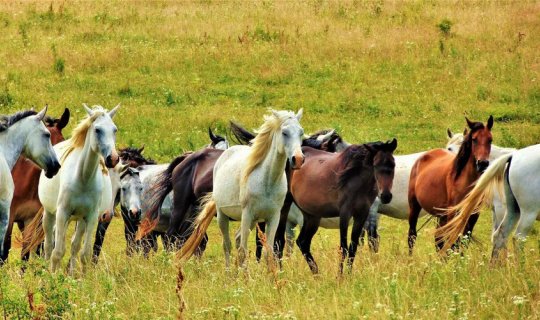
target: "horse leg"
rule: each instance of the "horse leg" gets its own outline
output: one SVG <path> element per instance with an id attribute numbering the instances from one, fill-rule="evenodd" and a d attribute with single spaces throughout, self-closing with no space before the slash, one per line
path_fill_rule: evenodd
<path id="1" fill-rule="evenodd" d="M 354 261 L 358 246 L 359 240 L 360 235 L 365 224 L 368 212 L 366 214 L 362 214 L 362 213 L 358 216 L 354 218 L 353 226 L 351 234 L 351 241 L 349 249 L 348 260 L 348 264 L 349 270 L 352 270 L 352 266 Z M 368 211 L 367 207 L 363 210 Z"/>
<path id="2" fill-rule="evenodd" d="M 270 217 L 270 219 L 266 220 L 267 224 L 266 235 L 266 241 L 269 252 L 267 252 L 267 260 L 269 269 L 271 265 L 273 265 L 276 257 L 275 253 L 276 248 L 273 246 L 276 235 L 277 228 L 280 222 L 280 215 L 277 214 Z"/>
<path id="3" fill-rule="evenodd" d="M 3 248 L 3 252 L 0 257 L 0 265 L 7 261 L 9 253 L 9 251 L 11 247 L 12 235 L 13 225 L 14 225 L 13 221 L 9 221 L 6 231 Z"/>
<path id="4" fill-rule="evenodd" d="M 505 172 L 504 179 L 504 187 L 506 203 L 506 213 L 499 227 L 493 234 L 492 239 L 493 245 L 492 256 L 491 261 L 494 262 L 499 256 L 500 250 L 505 247 L 508 238 L 511 232 L 514 228 L 520 218 L 521 213 L 520 208 L 511 190 L 509 185 L 508 174 L 508 167 Z"/>
<path id="5" fill-rule="evenodd" d="M 4 243 L 5 235 L 6 235 L 9 223 L 10 212 L 11 198 L 10 198 L 6 200 L 0 200 L 0 256 L 2 256 L 2 261 L 5 255 L 6 259 L 8 254 L 6 250 L 5 252 Z M 0 265 L 2 264 L 0 261 Z"/>
<path id="6" fill-rule="evenodd" d="M 296 242 L 313 274 L 318 274 L 318 267 L 310 251 L 310 247 L 312 239 L 319 227 L 321 218 L 304 214 L 304 222 L 299 235 Z"/>
<path id="7" fill-rule="evenodd" d="M 99 222 L 97 227 L 94 245 L 93 248 L 93 254 L 92 261 L 93 263 L 97 263 L 103 244 L 106 233 L 108 228 L 110 224 L 110 222 Z"/>
<path id="8" fill-rule="evenodd" d="M 504 198 L 501 198 L 501 196 L 498 191 L 496 187 L 492 192 L 493 192 L 493 206 L 492 210 L 493 216 L 493 226 L 492 233 L 494 233 L 499 227 L 504 217 L 505 213 L 506 205 L 504 202 Z"/>
<path id="9" fill-rule="evenodd" d="M 241 267 L 247 267 L 246 260 L 248 252 L 247 246 L 249 235 L 256 222 L 253 215 L 253 211 L 249 205 L 243 208 L 241 221 L 241 237 L 240 246 L 238 250 L 238 265 Z"/>
<path id="10" fill-rule="evenodd" d="M 256 236 L 256 258 L 257 262 L 260 262 L 260 259 L 262 255 L 263 246 L 264 246 L 261 239 L 260 239 L 258 230 L 257 229 Z M 264 222 L 260 222 L 256 225 L 258 225 L 261 232 L 265 233 L 266 227 L 266 223 Z"/>
<path id="11" fill-rule="evenodd" d="M 378 211 L 380 202 L 379 198 L 376 198 L 375 202 L 372 205 L 369 210 L 369 214 L 365 224 L 363 228 L 367 230 L 368 238 L 368 244 L 371 251 L 378 254 L 379 249 L 379 245 L 380 237 L 378 233 L 378 223 L 380 216 Z"/>
<path id="12" fill-rule="evenodd" d="M 43 223 L 44 235 L 45 233 L 44 242 L 44 248 L 45 260 L 49 260 L 51 257 L 54 245 L 54 231 L 55 219 L 55 215 L 48 212 L 48 211 L 44 210 L 42 219 Z"/>
<path id="13" fill-rule="evenodd" d="M 347 233 L 350 219 L 350 215 L 349 215 L 345 213 L 344 214 L 340 214 L 339 224 L 340 232 L 340 247 L 341 253 L 340 268 L 340 274 L 344 273 L 343 272 L 343 263 L 345 259 L 348 255 L 348 248 Z"/>
<path id="14" fill-rule="evenodd" d="M 444 246 L 444 242 L 443 242 L 441 237 L 436 235 L 435 234 L 434 240 L 435 238 L 435 243 L 436 251 L 440 251 Z M 437 229 L 447 224 L 448 220 L 448 216 L 444 215 L 445 216 L 441 216 L 438 218 L 438 222 Z M 456 244 L 454 244 L 452 249 L 456 249 Z"/>
<path id="15" fill-rule="evenodd" d="M 286 197 L 283 205 L 281 209 L 279 219 L 279 223 L 276 231 L 275 238 L 274 250 L 277 252 L 278 258 L 280 262 L 283 257 L 283 252 L 286 245 L 286 238 L 285 238 L 287 222 L 290 209 L 292 205 L 293 201 L 292 195 L 289 192 Z"/>
<path id="16" fill-rule="evenodd" d="M 78 256 L 77 256 L 80 250 L 82 242 L 82 238 L 87 224 L 83 219 L 76 222 L 76 230 L 72 237 L 71 246 L 71 256 L 69 262 L 69 275 L 73 275 L 76 270 Z"/>
<path id="17" fill-rule="evenodd" d="M 67 228 L 69 223 L 69 215 L 64 208 L 59 207 L 56 213 L 55 233 L 54 242 L 55 240 L 54 248 L 52 252 L 51 261 L 51 270 L 54 274 L 58 268 L 65 253 L 66 247 L 65 240 Z"/>
<path id="18" fill-rule="evenodd" d="M 471 215 L 468 220 L 463 234 L 466 236 L 468 236 L 469 240 L 472 239 L 472 232 L 477 222 L 479 217 L 479 213 L 475 213 Z"/>
<path id="19" fill-rule="evenodd" d="M 122 210 L 121 214 L 124 222 L 124 234 L 126 242 L 126 253 L 128 256 L 132 256 L 136 249 L 135 235 L 137 231 L 137 225 L 133 222 L 129 216 L 129 213 Z"/>
<path id="20" fill-rule="evenodd" d="M 290 256 L 292 253 L 295 235 L 295 229 L 294 231 L 295 225 L 289 222 L 287 222 L 286 229 L 286 238 L 287 256 Z"/>
<path id="21" fill-rule="evenodd" d="M 91 261 L 92 253 L 92 238 L 93 232 L 96 228 L 98 223 L 98 212 L 94 212 L 96 213 L 90 217 L 87 221 L 86 226 L 84 233 L 84 239 L 83 248 L 80 255 L 81 262 L 84 274 L 86 272 L 88 263 Z"/>
<path id="22" fill-rule="evenodd" d="M 222 234 L 223 240 L 223 247 L 225 258 L 225 263 L 226 269 L 230 269 L 230 255 L 232 246 L 230 237 L 229 228 L 229 217 L 225 215 L 220 211 L 222 210 L 218 210 L 217 213 L 217 217 L 218 225 Z"/>
<path id="23" fill-rule="evenodd" d="M 518 253 L 521 253 L 524 242 L 528 234 L 534 225 L 539 212 L 535 210 L 526 210 L 522 209 L 521 212 L 519 222 L 518 222 L 516 231 L 514 235 L 514 242 L 516 246 Z"/>
<path id="24" fill-rule="evenodd" d="M 409 223 L 408 241 L 409 251 L 409 255 L 412 255 L 413 250 L 417 236 L 417 231 L 416 229 L 419 215 L 422 208 L 415 197 L 411 197 L 413 198 L 409 198 L 409 219 L 408 217 Z"/>

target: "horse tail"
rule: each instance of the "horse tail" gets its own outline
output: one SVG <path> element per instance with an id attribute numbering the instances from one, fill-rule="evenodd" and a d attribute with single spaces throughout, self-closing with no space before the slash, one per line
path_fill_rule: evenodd
<path id="1" fill-rule="evenodd" d="M 234 139 L 238 144 L 247 145 L 251 145 L 251 140 L 255 139 L 255 134 L 252 133 L 238 124 L 232 121 L 230 121 L 230 128 L 232 135 L 233 133 Z"/>
<path id="2" fill-rule="evenodd" d="M 29 224 L 25 228 L 23 233 L 22 248 L 21 257 L 35 250 L 43 241 L 45 237 L 45 233 L 43 227 L 43 219 L 44 209 L 45 208 L 41 207 Z"/>
<path id="3" fill-rule="evenodd" d="M 136 239 L 139 240 L 151 232 L 155 228 L 159 221 L 161 207 L 166 197 L 171 191 L 173 189 L 172 176 L 174 169 L 188 157 L 193 152 L 186 152 L 172 161 L 166 170 L 157 175 L 156 180 L 148 192 L 148 199 L 149 208 L 145 213 L 145 217 L 141 222 L 137 232 Z"/>
<path id="4" fill-rule="evenodd" d="M 507 163 L 511 160 L 512 154 L 507 154 L 495 160 L 481 176 L 474 187 L 460 203 L 447 209 L 446 213 L 453 217 L 447 224 L 437 229 L 436 234 L 444 245 L 441 251 L 443 253 L 455 243 L 463 232 L 471 215 L 478 212 L 485 205 L 491 202 L 493 186 L 497 186 L 500 191 Z"/>
<path id="5" fill-rule="evenodd" d="M 181 262 L 187 261 L 194 253 L 197 249 L 200 243 L 204 237 L 207 230 L 214 216 L 216 215 L 217 211 L 216 203 L 213 199 L 213 193 L 209 193 L 201 199 L 201 206 L 204 206 L 202 210 L 198 215 L 193 225 L 193 231 L 190 237 L 185 242 L 180 250 L 177 255 L 178 260 Z"/>

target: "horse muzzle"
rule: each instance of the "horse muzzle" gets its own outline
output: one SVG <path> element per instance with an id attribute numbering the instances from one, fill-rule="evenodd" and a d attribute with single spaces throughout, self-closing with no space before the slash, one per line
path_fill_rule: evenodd
<path id="1" fill-rule="evenodd" d="M 382 204 L 387 204 L 391 202 L 392 198 L 392 193 L 388 192 L 384 193 L 381 193 L 379 196 L 380 200 Z"/>
<path id="2" fill-rule="evenodd" d="M 118 163 L 119 162 L 119 158 L 118 155 L 108 155 L 105 159 L 105 163 L 106 167 L 110 168 L 114 168 Z"/>
<path id="3" fill-rule="evenodd" d="M 52 161 L 51 164 L 49 164 L 45 170 L 45 176 L 50 179 L 54 177 L 59 171 L 61 167 L 60 163 L 57 161 Z"/>
<path id="4" fill-rule="evenodd" d="M 488 167 L 489 165 L 489 161 L 487 160 L 478 160 L 476 163 L 476 168 L 479 173 L 483 173 Z"/>
<path id="5" fill-rule="evenodd" d="M 300 154 L 295 155 L 290 159 L 290 163 L 292 170 L 297 170 L 301 168 L 305 161 L 305 159 L 304 155 L 300 153 Z"/>
<path id="6" fill-rule="evenodd" d="M 129 213 L 132 219 L 137 220 L 137 221 L 140 220 L 142 212 L 143 211 L 139 208 L 131 208 L 129 211 Z"/>

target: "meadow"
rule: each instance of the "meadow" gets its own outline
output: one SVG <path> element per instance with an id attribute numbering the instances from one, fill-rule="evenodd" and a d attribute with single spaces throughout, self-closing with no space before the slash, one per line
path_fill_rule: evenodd
<path id="1" fill-rule="evenodd" d="M 81 103 L 105 105 L 108 109 L 119 103 L 123 105 L 115 119 L 119 129 L 117 141 L 119 147 L 145 145 L 145 155 L 165 163 L 184 151 L 198 149 L 209 142 L 206 131 L 209 126 L 224 135 L 230 119 L 256 129 L 268 108 L 304 110 L 302 124 L 306 132 L 333 127 L 350 143 L 398 138 L 398 155 L 445 146 L 447 127 L 459 133 L 465 126 L 464 116 L 484 123 L 490 114 L 494 116 L 493 143 L 507 147 L 523 147 L 540 141 L 540 3 L 536 1 L 301 1 L 198 1 L 0 2 L 0 114 L 49 104 L 49 115 L 60 115 L 66 106 L 73 112 L 66 134 L 85 115 Z M 209 247 L 201 260 L 191 260 L 185 267 L 184 299 L 186 319 L 393 319 L 408 318 L 475 319 L 479 318 L 532 319 L 540 318 L 540 237 L 533 231 L 520 255 L 511 248 L 499 265 L 490 265 L 491 214 L 485 211 L 474 232 L 479 241 L 463 254 L 442 261 L 435 252 L 433 242 L 433 221 L 420 231 L 414 255 L 407 253 L 407 222 L 381 218 L 381 247 L 378 255 L 363 249 L 351 272 L 338 277 L 338 231 L 322 230 L 315 236 L 312 250 L 322 273 L 313 277 L 297 247 L 283 263 L 283 270 L 274 275 L 250 255 L 249 272 L 225 271 L 220 235 L 215 225 L 211 226 Z M 46 261 L 33 258 L 23 275 L 16 247 L 7 265 L 0 269 L 0 314 L 9 319 L 41 318 L 88 319 L 168 319 L 177 317 L 176 266 L 174 255 L 161 250 L 148 258 L 126 256 L 122 220 L 114 218 L 99 263 L 84 275 L 49 274 Z"/>

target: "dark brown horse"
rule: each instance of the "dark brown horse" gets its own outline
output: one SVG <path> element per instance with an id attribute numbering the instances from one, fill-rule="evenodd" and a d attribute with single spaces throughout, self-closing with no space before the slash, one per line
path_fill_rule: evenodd
<path id="1" fill-rule="evenodd" d="M 416 227 L 421 208 L 433 215 L 438 217 L 438 227 L 445 225 L 449 218 L 443 210 L 458 204 L 469 192 L 484 170 L 488 167 L 492 141 L 491 129 L 493 125 L 493 117 L 490 116 L 486 125 L 480 122 L 472 122 L 465 118 L 470 131 L 465 137 L 457 155 L 444 149 L 436 149 L 427 152 L 418 159 L 412 169 L 410 178 L 408 195 L 409 201 L 409 231 L 408 238 L 409 252 L 411 255 L 417 235 Z M 471 233 L 478 215 L 470 218 L 465 234 Z M 442 248 L 444 244 L 436 237 L 437 248 Z"/>
<path id="2" fill-rule="evenodd" d="M 8 258 L 9 252 L 11 245 L 13 226 L 16 222 L 21 231 L 24 232 L 25 227 L 35 216 L 41 207 L 41 204 L 38 197 L 38 185 L 41 169 L 31 161 L 21 156 L 13 167 L 12 172 L 15 188 L 14 194 L 10 209 L 10 218 L 5 238 L 3 255 L 0 259 L 5 262 Z M 60 119 L 53 119 L 47 116 L 44 120 L 47 128 L 51 134 L 51 143 L 54 145 L 64 140 L 62 133 L 62 129 L 68 124 L 70 116 L 70 111 L 66 108 Z M 28 261 L 29 254 L 23 254 L 21 258 Z"/>
<path id="3" fill-rule="evenodd" d="M 397 146 L 397 141 L 394 139 L 388 143 L 377 142 L 360 145 L 352 145 L 340 153 L 330 153 L 307 147 L 302 148 L 306 159 L 302 168 L 291 172 L 290 190 L 296 204 L 304 214 L 304 222 L 297 243 L 312 272 L 317 273 L 318 267 L 310 251 L 311 241 L 319 226 L 321 218 L 340 217 L 340 241 L 341 253 L 340 272 L 343 267 L 343 262 L 348 255 L 349 267 L 353 264 L 363 226 L 369 214 L 369 210 L 378 194 L 382 203 L 388 203 L 392 197 L 391 191 L 395 166 L 393 152 Z M 346 235 L 351 216 L 354 220 L 349 248 Z"/>

